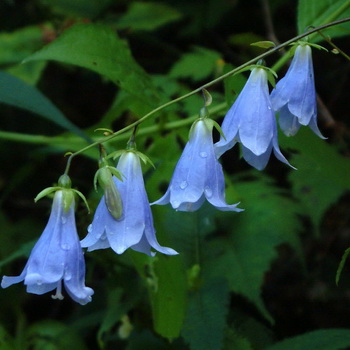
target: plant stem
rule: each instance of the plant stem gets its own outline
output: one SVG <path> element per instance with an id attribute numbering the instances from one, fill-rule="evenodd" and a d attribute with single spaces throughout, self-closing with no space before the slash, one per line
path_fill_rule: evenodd
<path id="1" fill-rule="evenodd" d="M 279 45 L 256 57 L 236 68 L 186 94 L 170 101 L 156 108 L 145 115 L 138 120 L 131 124 L 102 139 L 95 142 L 71 154 L 68 159 L 65 171 L 67 175 L 73 158 L 91 148 L 108 141 L 123 133 L 124 133 L 132 129 L 160 111 L 197 93 L 223 80 L 228 77 L 238 73 L 243 69 L 272 54 L 298 40 L 327 28 L 350 21 L 350 17 L 342 19 L 313 28 L 304 33 L 297 36 Z M 342 9 L 350 5 L 350 0 L 347 0 Z"/>

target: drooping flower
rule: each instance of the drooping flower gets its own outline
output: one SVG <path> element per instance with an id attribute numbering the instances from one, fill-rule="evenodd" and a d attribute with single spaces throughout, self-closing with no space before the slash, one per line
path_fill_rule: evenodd
<path id="1" fill-rule="evenodd" d="M 189 140 L 177 164 L 168 188 L 164 196 L 152 204 L 164 205 L 170 203 L 175 210 L 182 211 L 195 211 L 204 203 L 205 199 L 215 207 L 220 210 L 225 211 L 243 211 L 236 206 L 240 203 L 230 205 L 225 202 L 225 187 L 223 170 L 215 155 L 213 141 L 212 137 L 213 121 L 207 118 L 201 118 L 196 121 L 192 127 Z"/>
<path id="2" fill-rule="evenodd" d="M 271 105 L 267 81 L 267 70 L 261 66 L 253 69 L 247 82 L 237 99 L 227 113 L 222 124 L 222 130 L 225 137 L 221 136 L 220 140 L 214 146 L 218 157 L 231 148 L 239 141 L 242 147 L 243 158 L 251 165 L 259 170 L 264 169 L 270 157 L 272 149 L 276 158 L 285 163 L 290 165 L 279 149 L 276 122 L 274 112 Z"/>
<path id="3" fill-rule="evenodd" d="M 308 126 L 313 130 L 315 134 L 324 139 L 317 125 L 317 108 L 312 57 L 311 47 L 306 44 L 299 44 L 296 48 L 292 62 L 284 78 L 279 81 L 271 94 L 271 102 L 275 111 L 279 111 L 279 124 L 283 132 L 288 136 L 292 136 L 296 134 L 301 125 Z"/>
<path id="4" fill-rule="evenodd" d="M 56 293 L 52 298 L 59 299 L 63 299 L 62 293 L 62 283 L 64 283 L 65 289 L 73 300 L 83 305 L 91 301 L 91 297 L 94 292 L 91 288 L 85 286 L 85 265 L 83 253 L 77 233 L 74 212 L 74 197 L 73 190 L 67 189 L 59 189 L 55 193 L 51 212 L 48 223 L 41 236 L 33 248 L 27 263 L 19 276 L 14 277 L 4 276 L 1 283 L 1 288 L 6 288 L 12 285 L 23 281 L 27 288 L 27 292 L 40 295 L 56 289 Z"/>
<path id="5" fill-rule="evenodd" d="M 89 251 L 111 247 L 116 253 L 121 254 L 128 248 L 153 256 L 152 248 L 162 253 L 169 255 L 174 255 L 178 253 L 170 248 L 160 246 L 156 238 L 152 214 L 145 188 L 139 156 L 137 152 L 133 150 L 127 150 L 122 154 L 118 163 L 117 169 L 123 176 L 123 181 L 118 180 L 115 176 L 113 179 L 121 198 L 122 204 L 122 212 L 119 219 L 113 216 L 107 207 L 104 197 L 101 200 L 96 210 L 92 223 L 88 229 L 88 235 L 81 241 L 82 247 L 87 247 Z"/>

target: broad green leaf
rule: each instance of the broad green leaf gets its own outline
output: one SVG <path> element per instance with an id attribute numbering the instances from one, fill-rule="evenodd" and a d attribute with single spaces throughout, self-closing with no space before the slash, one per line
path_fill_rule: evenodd
<path id="1" fill-rule="evenodd" d="M 320 212 L 325 211 L 327 203 L 332 204 L 340 194 L 342 189 L 350 190 L 350 179 L 348 175 L 350 172 L 350 160 L 342 156 L 337 150 L 335 146 L 329 144 L 325 141 L 320 139 L 307 128 L 301 128 L 297 135 L 293 137 L 287 137 L 281 134 L 280 141 L 281 147 L 288 147 L 301 153 L 292 156 L 291 164 L 298 168 L 298 172 L 302 172 L 306 177 L 305 182 L 307 186 L 312 185 L 310 202 L 314 201 L 311 196 L 317 196 L 319 202 L 314 204 L 320 205 Z M 298 180 L 298 174 L 291 174 L 291 180 L 301 183 L 302 179 Z M 295 190 L 299 189 L 299 195 L 302 188 L 296 184 Z M 321 190 L 318 194 L 313 192 Z M 304 194 L 307 199 L 307 193 L 304 193 Z M 318 198 L 324 195 L 322 199 Z M 310 183 L 314 180 L 314 184 Z M 323 190 L 321 187 L 323 183 Z M 316 212 L 318 216 L 321 215 Z"/>
<path id="2" fill-rule="evenodd" d="M 299 34 L 303 33 L 307 30 L 309 26 L 314 26 L 314 27 L 334 21 L 343 18 L 350 16 L 350 0 L 299 0 L 297 21 L 298 31 Z M 350 35 L 350 23 L 348 22 L 323 31 L 322 32 L 323 34 L 331 37 L 332 38 L 343 36 Z M 312 41 L 316 42 L 324 40 L 320 35 L 314 35 Z"/>
<path id="3" fill-rule="evenodd" d="M 46 66 L 46 62 L 40 61 L 36 61 L 38 62 L 32 62 L 25 64 L 17 64 L 4 69 L 6 70 L 5 71 L 11 75 L 15 76 L 30 85 L 36 85 L 40 78 Z"/>
<path id="4" fill-rule="evenodd" d="M 350 345 L 350 330 L 346 329 L 326 329 L 322 330 L 318 330 L 303 334 L 295 337 L 289 338 L 263 349 L 266 350 L 309 350 L 313 349 L 322 350 L 344 350 L 349 349 Z"/>
<path id="5" fill-rule="evenodd" d="M 170 350 L 171 346 L 170 344 L 170 346 L 150 332 L 151 331 L 141 331 L 143 332 L 139 333 L 134 332 L 131 336 L 125 349 L 126 350 L 161 350 Z"/>
<path id="6" fill-rule="evenodd" d="M 148 288 L 151 301 L 154 328 L 157 333 L 170 340 L 178 337 L 182 328 L 185 313 L 185 309 L 187 298 L 187 289 L 185 272 L 181 256 L 168 256 L 159 254 L 152 258 L 136 253 L 130 252 L 135 266 L 139 273 L 144 279 Z"/>
<path id="7" fill-rule="evenodd" d="M 77 24 L 63 32 L 61 36 L 51 43 L 29 57 L 24 61 L 27 62 L 38 60 L 52 60 L 75 65 L 89 69 L 102 75 L 108 78 L 123 89 L 142 100 L 150 106 L 154 106 L 158 101 L 157 92 L 152 83 L 150 78 L 138 64 L 132 56 L 128 46 L 126 42 L 118 37 L 117 33 L 109 27 L 102 25 L 88 23 L 90 24 Z"/>
<path id="8" fill-rule="evenodd" d="M 249 301 L 253 302 L 264 316 L 271 321 L 271 317 L 266 309 L 262 300 L 260 290 L 263 283 L 265 274 L 269 269 L 272 262 L 277 256 L 276 246 L 287 241 L 299 251 L 299 241 L 297 235 L 300 225 L 297 215 L 299 211 L 298 204 L 287 197 L 285 193 L 277 191 L 267 178 L 259 177 L 257 181 L 235 182 L 235 189 L 241 196 L 241 207 L 246 210 L 235 216 L 234 225 L 231 225 L 231 221 L 227 221 L 227 230 L 231 230 L 231 238 L 216 242 L 223 251 L 216 259 L 215 264 L 209 272 L 213 275 L 224 275 L 228 280 L 232 291 L 244 295 Z M 220 221 L 224 224 L 225 217 Z"/>
<path id="9" fill-rule="evenodd" d="M 31 26 L 19 29 L 11 33 L 4 32 L 0 32 L 0 65 L 5 65 L 14 64 L 20 62 L 24 59 L 43 46 L 44 42 L 43 34 L 45 29 L 49 29 L 50 27 L 44 23 L 42 26 Z"/>
<path id="10" fill-rule="evenodd" d="M 90 1 L 82 0 L 39 0 L 42 4 L 48 7 L 53 11 L 60 14 L 81 17 L 95 18 L 112 3 L 112 0 L 88 0 Z"/>
<path id="11" fill-rule="evenodd" d="M 318 229 L 324 214 L 329 207 L 344 193 L 345 188 L 339 184 L 334 182 L 331 178 L 323 174 L 322 166 L 328 166 L 328 159 L 322 159 L 325 155 L 321 152 L 316 150 L 312 157 L 308 156 L 305 152 L 293 154 L 289 159 L 290 161 L 298 170 L 289 172 L 288 178 L 292 184 L 292 190 L 295 198 L 299 199 L 300 208 L 303 214 L 307 214 L 313 223 L 316 230 Z M 342 176 L 334 167 L 333 169 L 338 178 Z M 317 139 L 316 135 L 311 135 L 311 137 Z M 339 160 L 339 164 L 343 164 L 342 160 Z M 325 142 L 326 148 L 330 147 Z"/>
<path id="12" fill-rule="evenodd" d="M 209 77 L 209 76 L 213 75 L 218 68 L 218 63 L 221 57 L 219 53 L 215 52 L 215 51 L 200 47 L 195 47 L 192 53 L 188 53 L 183 55 L 180 59 L 172 68 L 170 72 L 170 76 L 174 78 L 190 78 L 194 81 L 199 81 Z"/>
<path id="13" fill-rule="evenodd" d="M 186 292 L 187 287 L 186 284 L 185 273 L 183 264 L 180 256 L 168 256 L 159 254 L 157 262 L 154 265 L 154 272 L 157 277 L 157 289 L 151 289 L 152 309 L 153 310 L 154 326 L 155 331 L 161 335 L 171 340 L 178 337 L 182 328 L 184 318 L 186 302 L 187 297 Z"/>
<path id="14" fill-rule="evenodd" d="M 19 79 L 4 72 L 0 72 L 0 102 L 24 109 L 45 118 L 54 123 L 84 138 L 87 138 L 82 131 L 65 117 L 61 111 L 45 96 L 36 88 L 25 83 Z"/>
<path id="15" fill-rule="evenodd" d="M 46 320 L 34 324 L 30 327 L 26 329 L 26 336 L 31 349 L 59 350 L 85 350 L 86 348 L 82 340 L 82 339 L 74 329 L 62 323 L 52 320 Z"/>
<path id="16" fill-rule="evenodd" d="M 188 308 L 184 325 L 182 335 L 186 342 L 189 343 L 191 350 L 218 350 L 222 349 L 226 322 L 226 317 L 228 312 L 229 296 L 229 289 L 225 281 L 219 279 L 217 280 L 209 280 L 202 288 L 193 292 L 189 299 Z"/>
<path id="17" fill-rule="evenodd" d="M 140 2 L 136 1 L 131 3 L 127 11 L 122 17 L 117 20 L 117 28 L 130 28 L 134 30 L 145 30 L 149 31 L 154 30 L 162 26 L 167 23 L 175 21 L 181 18 L 181 14 L 176 10 L 168 5 L 160 3 L 154 2 Z"/>

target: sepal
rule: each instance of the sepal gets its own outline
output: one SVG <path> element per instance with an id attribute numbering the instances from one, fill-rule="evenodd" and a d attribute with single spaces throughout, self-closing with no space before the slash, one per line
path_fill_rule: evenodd
<path id="1" fill-rule="evenodd" d="M 87 201 L 85 196 L 79 191 L 75 189 L 71 189 L 71 191 L 72 191 L 80 197 L 83 201 L 88 211 L 88 213 L 90 213 L 90 209 Z"/>
<path id="2" fill-rule="evenodd" d="M 48 196 L 48 195 L 61 189 L 62 188 L 55 186 L 57 187 L 50 187 L 46 188 L 39 193 L 34 199 L 34 202 L 36 202 L 46 196 Z"/>

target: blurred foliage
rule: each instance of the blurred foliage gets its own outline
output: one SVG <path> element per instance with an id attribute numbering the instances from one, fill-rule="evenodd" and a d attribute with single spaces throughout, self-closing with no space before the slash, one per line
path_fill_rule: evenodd
<path id="1" fill-rule="evenodd" d="M 85 306 L 77 305 L 67 297 L 62 301 L 52 300 L 49 295 L 38 296 L 26 293 L 23 284 L 0 291 L 0 350 L 109 349 L 271 350 L 308 349 L 334 350 L 350 348 L 349 269 L 345 265 L 339 289 L 335 287 L 334 279 L 339 261 L 350 240 L 350 168 L 349 63 L 342 56 L 318 51 L 314 53 L 316 85 L 319 95 L 319 125 L 328 140 L 321 140 L 308 130 L 301 129 L 293 139 L 280 135 L 280 145 L 297 172 L 272 159 L 263 174 L 251 169 L 240 158 L 236 148 L 222 157 L 226 178 L 226 195 L 228 203 L 241 202 L 242 213 L 219 212 L 207 204 L 195 213 L 174 212 L 170 207 L 152 206 L 157 236 L 161 243 L 180 252 L 179 256 L 164 256 L 159 253 L 153 258 L 129 251 L 119 257 L 107 249 L 85 254 L 87 265 L 86 283 L 95 290 L 92 302 Z M 2 274 L 17 275 L 22 269 L 33 245 L 44 227 L 50 208 L 50 199 L 45 199 L 34 205 L 33 199 L 38 192 L 54 183 L 65 168 L 64 152 L 75 151 L 104 136 L 97 128 L 120 130 L 160 105 L 189 92 L 263 52 L 265 48 L 250 46 L 253 42 L 286 40 L 308 28 L 348 16 L 350 12 L 350 0 L 254 0 L 154 1 L 73 0 L 5 0 L 0 3 L 0 162 L 0 225 L 0 269 Z M 151 158 L 156 167 L 144 166 L 144 176 L 150 201 L 156 200 L 164 193 L 188 136 L 189 128 L 204 103 L 199 93 L 163 110 L 138 127 L 137 148 Z M 86 194 L 92 209 L 97 206 L 99 195 L 93 190 L 92 181 L 97 167 L 98 151 L 94 148 L 74 159 L 71 169 L 73 184 Z M 228 78 L 209 89 L 212 96 L 211 117 L 220 122 L 248 78 L 245 72 Z M 342 49 L 349 54 L 350 22 L 324 32 Z M 82 239 L 92 218 L 80 204 L 77 210 L 77 225 Z M 129 133 L 119 136 L 105 145 L 108 152 L 125 148 Z M 271 66 L 281 58 L 276 54 L 266 58 Z M 309 40 L 320 42 L 324 39 L 314 34 Z M 285 64 L 278 73 L 281 78 L 287 68 Z"/>

